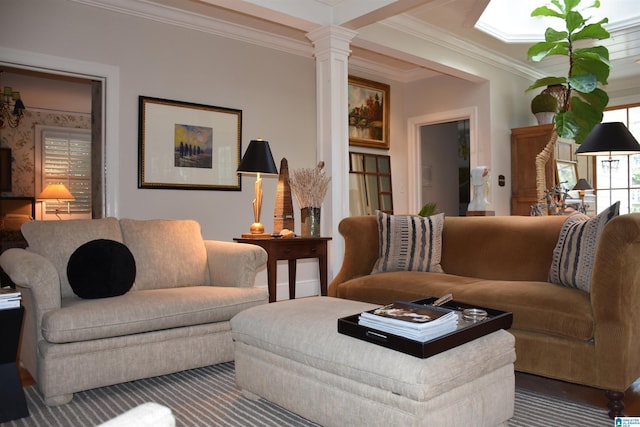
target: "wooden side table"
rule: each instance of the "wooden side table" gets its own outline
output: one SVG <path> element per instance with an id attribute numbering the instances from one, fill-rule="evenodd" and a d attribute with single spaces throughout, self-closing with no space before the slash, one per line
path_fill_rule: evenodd
<path id="1" fill-rule="evenodd" d="M 29 416 L 29 412 L 19 376 L 17 362 L 22 323 L 24 314 L 24 309 L 21 305 L 19 308 L 0 310 L 0 343 L 0 383 L 0 423 Z"/>
<path id="2" fill-rule="evenodd" d="M 332 239 L 329 237 L 314 237 L 272 238 L 234 238 L 235 242 L 253 244 L 261 247 L 266 250 L 268 255 L 267 266 L 268 280 L 269 302 L 276 302 L 277 260 L 288 260 L 289 276 L 289 293 L 290 299 L 295 299 L 296 275 L 296 260 L 308 258 L 318 258 L 320 279 L 321 295 L 327 296 L 327 242 Z"/>

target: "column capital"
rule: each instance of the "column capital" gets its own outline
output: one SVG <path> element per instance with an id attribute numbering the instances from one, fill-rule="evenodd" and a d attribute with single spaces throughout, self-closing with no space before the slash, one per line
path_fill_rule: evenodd
<path id="1" fill-rule="evenodd" d="M 316 29 L 306 34 L 306 37 L 313 43 L 316 54 L 325 51 L 340 51 L 347 56 L 350 54 L 350 45 L 351 41 L 358 33 L 354 31 L 340 26 L 325 26 Z"/>

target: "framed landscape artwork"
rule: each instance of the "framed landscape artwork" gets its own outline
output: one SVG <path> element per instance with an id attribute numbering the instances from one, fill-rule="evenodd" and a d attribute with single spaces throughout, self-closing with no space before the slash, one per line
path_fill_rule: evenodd
<path id="1" fill-rule="evenodd" d="M 389 104 L 390 89 L 389 85 L 351 76 L 348 77 L 348 117 L 349 141 L 350 145 L 384 149 L 389 149 Z"/>
<path id="2" fill-rule="evenodd" d="M 576 184 L 578 179 L 577 168 L 577 163 L 572 161 L 567 161 L 557 160 L 556 162 L 557 182 L 560 187 L 566 191 L 571 190 Z"/>
<path id="3" fill-rule="evenodd" d="M 242 111 L 233 109 L 140 96 L 139 101 L 139 177 L 138 188 L 167 189 L 224 190 L 241 191 L 241 181 L 237 171 L 241 156 L 241 137 Z"/>

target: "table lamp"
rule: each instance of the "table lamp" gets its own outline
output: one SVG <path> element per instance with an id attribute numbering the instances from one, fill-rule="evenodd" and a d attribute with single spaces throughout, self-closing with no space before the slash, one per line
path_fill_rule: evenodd
<path id="1" fill-rule="evenodd" d="M 37 200 L 57 200 L 58 202 L 75 200 L 75 198 L 70 192 L 64 184 L 60 183 L 56 183 L 52 184 L 48 184 L 46 188 L 38 195 Z M 59 216 L 60 210 L 58 206 L 55 211 L 55 215 L 61 220 L 60 214 Z"/>
<path id="2" fill-rule="evenodd" d="M 584 214 L 586 210 L 585 202 L 584 204 L 585 192 L 588 190 L 593 190 L 593 188 L 587 180 L 583 178 L 580 178 L 572 189 L 573 190 L 577 190 L 579 195 L 579 198 L 581 202 L 581 210 Z"/>
<path id="3" fill-rule="evenodd" d="M 611 164 L 617 161 L 612 159 L 612 154 L 621 155 L 640 153 L 640 145 L 622 122 L 606 122 L 597 124 L 582 143 L 576 151 L 577 155 L 603 156 L 608 155 L 608 159 L 601 162 L 609 162 L 609 183 L 610 205 L 612 204 L 612 179 Z"/>
<path id="4" fill-rule="evenodd" d="M 250 233 L 243 234 L 242 237 L 263 237 L 267 235 L 264 231 L 264 227 L 260 222 L 260 216 L 261 212 L 263 195 L 261 174 L 277 175 L 278 172 L 267 140 L 258 139 L 251 141 L 243 157 L 237 170 L 238 173 L 247 174 L 257 174 L 255 186 L 255 197 L 253 201 L 254 221 L 250 228 Z"/>

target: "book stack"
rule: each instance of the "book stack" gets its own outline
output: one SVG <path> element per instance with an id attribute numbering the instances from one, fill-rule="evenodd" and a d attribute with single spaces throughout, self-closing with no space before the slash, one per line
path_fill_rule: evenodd
<path id="1" fill-rule="evenodd" d="M 438 307 L 428 306 L 407 302 L 399 301 L 370 311 L 363 312 L 359 315 L 358 324 L 362 326 L 423 342 L 436 338 L 457 330 L 458 315 L 454 310 Z"/>
<path id="2" fill-rule="evenodd" d="M 21 297 L 21 292 L 11 288 L 0 288 L 0 310 L 11 309 L 20 307 Z"/>

